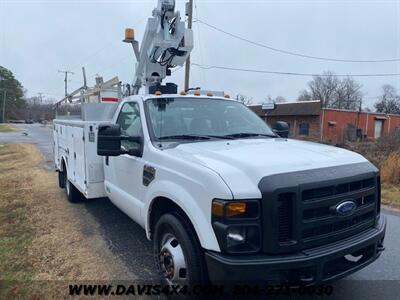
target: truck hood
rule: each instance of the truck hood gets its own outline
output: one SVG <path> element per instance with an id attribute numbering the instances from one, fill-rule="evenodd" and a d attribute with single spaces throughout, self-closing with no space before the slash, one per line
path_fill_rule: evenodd
<path id="1" fill-rule="evenodd" d="M 296 140 L 276 138 L 269 139 L 249 139 L 222 141 L 216 141 L 181 144 L 174 148 L 167 150 L 171 155 L 202 165 L 218 173 L 231 190 L 234 198 L 241 198 L 262 197 L 257 185 L 263 177 L 271 175 L 290 172 L 358 163 L 368 161 L 359 154 L 341 148 L 310 142 Z"/>

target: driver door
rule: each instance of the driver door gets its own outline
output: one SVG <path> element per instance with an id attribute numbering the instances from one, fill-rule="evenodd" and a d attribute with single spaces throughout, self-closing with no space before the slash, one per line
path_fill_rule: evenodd
<path id="1" fill-rule="evenodd" d="M 111 196 L 111 201 L 138 223 L 141 221 L 140 212 L 143 206 L 142 198 L 144 191 L 144 187 L 142 183 L 144 162 L 142 158 L 131 155 L 126 154 L 115 157 L 109 157 L 109 167 L 113 174 L 110 179 L 111 186 L 108 191 Z M 121 134 L 125 136 L 136 137 L 143 137 L 141 114 L 139 105 L 135 102 L 126 102 L 121 109 L 116 123 L 120 125 L 121 129 Z M 135 142 L 125 140 L 121 142 L 121 146 L 125 151 L 143 146 Z"/>

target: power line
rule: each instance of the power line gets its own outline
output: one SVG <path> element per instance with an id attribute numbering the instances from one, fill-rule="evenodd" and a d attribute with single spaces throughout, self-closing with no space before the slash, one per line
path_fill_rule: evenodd
<path id="1" fill-rule="evenodd" d="M 267 49 L 273 51 L 289 55 L 305 58 L 317 60 L 330 61 L 334 62 L 357 63 L 379 63 L 392 62 L 396 62 L 400 61 L 400 58 L 382 59 L 360 60 L 344 59 L 340 59 L 324 57 L 314 56 L 286 50 L 273 47 L 268 45 L 253 41 L 235 34 L 229 32 L 210 24 L 199 19 L 194 21 L 202 24 L 208 27 L 220 32 L 232 37 L 248 43 L 253 45 Z"/>
<path id="2" fill-rule="evenodd" d="M 86 62 L 91 60 L 106 49 L 110 47 L 111 46 L 115 46 L 116 44 L 116 42 L 114 41 L 106 43 L 104 46 L 103 46 L 95 51 L 90 55 L 86 56 L 85 59 L 81 60 L 81 62 L 80 64 L 76 64 L 73 68 L 70 69 L 75 70 L 81 67 L 82 64 L 83 66 Z"/>
<path id="3" fill-rule="evenodd" d="M 285 72 L 265 70 L 250 69 L 218 66 L 213 65 L 209 66 L 201 65 L 196 63 L 192 63 L 192 65 L 206 70 L 214 69 L 218 69 L 230 71 L 236 71 L 256 73 L 272 74 L 279 75 L 302 76 L 319 76 L 326 77 L 330 76 L 339 77 L 344 77 L 348 76 L 353 77 L 387 77 L 400 76 L 400 73 L 386 73 L 364 74 L 321 74 L 309 73 L 289 72 Z"/>

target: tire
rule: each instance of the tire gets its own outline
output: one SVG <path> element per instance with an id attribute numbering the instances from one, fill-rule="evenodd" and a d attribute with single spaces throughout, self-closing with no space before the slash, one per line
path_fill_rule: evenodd
<path id="1" fill-rule="evenodd" d="M 196 234 L 191 224 L 185 218 L 178 214 L 169 214 L 162 215 L 156 224 L 153 242 L 154 255 L 156 264 L 162 279 L 167 284 L 180 284 L 191 285 L 208 283 L 208 278 L 207 269 L 204 260 L 204 252 L 201 247 Z"/>
<path id="2" fill-rule="evenodd" d="M 65 173 L 63 171 L 59 171 L 57 172 L 58 174 L 58 181 L 59 187 L 63 189 L 64 187 L 65 189 Z"/>
<path id="3" fill-rule="evenodd" d="M 63 171 L 64 181 L 64 185 L 67 198 L 69 202 L 74 203 L 80 202 L 82 198 L 82 196 L 78 189 L 68 180 L 67 170 L 65 169 L 64 173 Z"/>

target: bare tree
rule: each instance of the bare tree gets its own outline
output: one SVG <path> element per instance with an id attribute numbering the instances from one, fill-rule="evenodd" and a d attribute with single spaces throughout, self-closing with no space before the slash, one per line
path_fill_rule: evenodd
<path id="1" fill-rule="evenodd" d="M 322 107 L 326 107 L 344 109 L 358 109 L 362 100 L 362 94 L 361 90 L 362 86 L 351 77 L 347 77 L 341 80 L 331 71 L 327 71 L 320 75 L 313 76 L 313 80 L 308 83 L 308 90 L 301 91 L 297 101 L 303 101 L 320 100 Z"/>
<path id="2" fill-rule="evenodd" d="M 235 98 L 235 100 L 242 103 L 246 105 L 249 105 L 253 103 L 253 98 L 242 94 L 237 94 Z"/>
<path id="3" fill-rule="evenodd" d="M 34 96 L 36 97 L 27 98 L 26 100 L 27 104 L 26 107 L 23 112 L 24 114 L 24 118 L 26 119 L 30 119 L 35 121 L 46 120 L 50 120 L 54 119 L 55 115 L 54 104 L 53 104 L 55 100 L 50 98 L 45 99 L 45 100 L 38 98 L 40 97 Z"/>
<path id="4" fill-rule="evenodd" d="M 330 107 L 330 104 L 333 102 L 335 91 L 338 88 L 339 82 L 338 78 L 331 72 L 323 72 L 323 76 L 314 76 L 312 81 L 308 83 L 309 88 L 311 92 L 312 98 L 318 100 L 322 101 L 322 107 Z"/>
<path id="5" fill-rule="evenodd" d="M 287 102 L 286 98 L 282 97 L 284 96 L 279 96 L 275 97 L 275 98 L 269 95 L 265 100 L 267 101 L 265 102 L 274 103 L 283 103 Z"/>
<path id="6" fill-rule="evenodd" d="M 382 86 L 382 94 L 379 98 L 378 102 L 375 103 L 375 108 L 377 112 L 385 113 L 389 113 L 400 114 L 400 96 L 398 95 L 396 90 L 394 86 L 387 84 Z"/>
<path id="7" fill-rule="evenodd" d="M 357 82 L 351 77 L 347 77 L 340 81 L 334 93 L 332 102 L 330 103 L 329 107 L 337 108 L 340 109 L 357 110 L 361 108 L 362 100 L 363 95 L 361 91 L 362 85 Z"/>
<path id="8" fill-rule="evenodd" d="M 313 98 L 310 92 L 306 90 L 302 90 L 299 95 L 298 99 L 296 100 L 301 101 L 312 101 L 313 99 Z"/>

